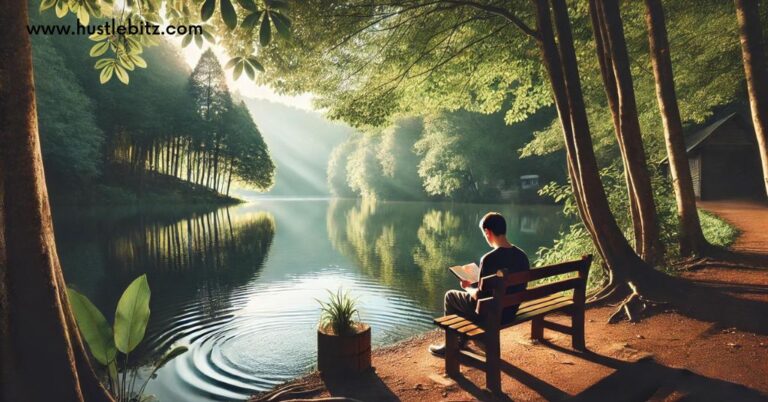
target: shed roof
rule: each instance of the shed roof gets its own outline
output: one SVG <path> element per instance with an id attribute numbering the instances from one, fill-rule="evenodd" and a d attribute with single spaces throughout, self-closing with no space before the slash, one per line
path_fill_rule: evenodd
<path id="1" fill-rule="evenodd" d="M 699 130 L 685 136 L 684 141 L 685 139 L 686 153 L 688 154 L 695 150 L 699 146 L 719 128 L 727 122 L 736 119 L 743 124 L 748 124 L 739 113 L 735 112 L 726 116 Z M 665 164 L 667 161 L 666 156 L 660 163 Z"/>

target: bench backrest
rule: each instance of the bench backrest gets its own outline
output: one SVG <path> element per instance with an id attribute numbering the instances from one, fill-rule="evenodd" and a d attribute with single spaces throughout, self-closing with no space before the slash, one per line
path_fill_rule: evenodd
<path id="1" fill-rule="evenodd" d="M 574 303 L 583 305 L 586 297 L 586 286 L 588 274 L 592 259 L 592 255 L 585 255 L 580 259 L 532 269 L 528 271 L 505 274 L 500 270 L 495 275 L 491 275 L 481 278 L 479 287 L 482 291 L 490 292 L 492 296 L 480 299 L 477 305 L 477 313 L 490 318 L 489 322 L 500 320 L 504 308 L 520 304 L 526 301 L 542 298 L 563 291 L 573 290 L 573 297 Z M 547 283 L 507 295 L 507 288 L 514 286 L 569 273 L 575 273 L 575 276 Z"/>

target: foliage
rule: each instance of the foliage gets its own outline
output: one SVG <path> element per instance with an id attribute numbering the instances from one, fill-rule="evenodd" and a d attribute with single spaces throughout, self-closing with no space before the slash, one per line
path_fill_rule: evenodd
<path id="1" fill-rule="evenodd" d="M 552 247 L 544 247 L 538 250 L 536 265 L 541 266 L 579 258 L 585 254 L 592 254 L 594 258 L 588 286 L 593 289 L 603 284 L 607 277 L 601 268 L 603 263 L 583 223 L 579 222 L 570 226 L 567 231 L 561 232 Z M 677 238 L 678 222 L 674 197 L 670 181 L 657 173 L 653 178 L 654 196 L 658 211 L 662 244 L 666 246 L 666 260 L 671 261 L 679 257 Z M 601 171 L 601 176 L 605 185 L 610 206 L 625 236 L 632 244 L 633 234 L 625 183 L 619 166 L 615 165 Z M 737 230 L 719 218 L 703 211 L 699 211 L 702 227 L 705 237 L 710 244 L 726 247 L 732 243 L 738 234 Z M 568 217 L 577 218 L 578 211 L 569 185 L 560 185 L 551 183 L 541 189 L 541 194 L 563 203 L 563 212 Z"/>
<path id="2" fill-rule="evenodd" d="M 101 164 L 100 150 L 104 140 L 104 134 L 96 122 L 97 107 L 81 86 L 71 68 L 65 61 L 50 38 L 41 37 L 35 39 L 33 50 L 33 60 L 36 66 L 35 71 L 36 92 L 39 120 L 39 129 L 43 156 L 47 170 L 48 180 L 68 184 L 80 184 L 100 174 Z"/>
<path id="3" fill-rule="evenodd" d="M 39 6 L 40 12 L 53 9 L 58 18 L 64 18 L 71 14 L 76 17 L 79 24 L 86 26 L 102 18 L 115 22 L 110 32 L 103 29 L 92 34 L 89 39 L 94 42 L 88 53 L 90 57 L 98 58 L 93 68 L 100 70 L 99 81 L 104 85 L 115 75 L 122 84 L 129 84 L 129 73 L 138 68 L 147 68 L 147 62 L 143 56 L 145 48 L 158 45 L 156 37 L 131 27 L 148 26 L 159 27 L 164 24 L 190 27 L 183 34 L 182 46 L 187 46 L 193 41 L 201 48 L 204 40 L 212 44 L 217 43 L 225 48 L 231 58 L 226 67 L 232 68 L 236 80 L 244 70 L 250 79 L 255 79 L 255 70 L 264 71 L 263 67 L 256 56 L 259 47 L 264 48 L 273 44 L 273 29 L 283 38 L 290 37 L 292 22 L 287 13 L 288 3 L 282 0 L 239 0 L 234 3 L 230 0 L 206 0 L 201 3 L 195 0 L 168 1 L 158 0 L 129 0 L 125 1 L 99 0 L 42 0 Z"/>
<path id="4" fill-rule="evenodd" d="M 732 245 L 740 234 L 739 230 L 722 219 L 713 214 L 703 210 L 699 210 L 699 217 L 702 227 L 703 232 L 705 237 L 711 245 L 726 248 Z"/>
<path id="5" fill-rule="evenodd" d="M 328 290 L 329 298 L 327 302 L 317 300 L 321 307 L 320 328 L 324 329 L 331 328 L 336 335 L 342 335 L 351 333 L 355 331 L 353 316 L 359 313 L 357 307 L 357 300 L 351 297 L 348 292 L 344 292 L 340 287 L 335 294 Z"/>
<path id="6" fill-rule="evenodd" d="M 146 275 L 142 275 L 131 283 L 119 299 L 115 315 L 114 327 L 111 329 L 105 318 L 88 298 L 73 289 L 68 289 L 69 300 L 81 333 L 96 361 L 106 368 L 107 384 L 110 391 L 117 401 L 135 401 L 144 400 L 144 391 L 149 381 L 155 377 L 157 371 L 172 359 L 187 351 L 187 346 L 175 346 L 153 364 L 151 372 L 140 385 L 135 383 L 139 378 L 138 368 L 128 366 L 129 355 L 138 345 L 144 337 L 150 313 L 149 307 L 150 291 Z M 118 351 L 123 355 L 118 359 Z"/>

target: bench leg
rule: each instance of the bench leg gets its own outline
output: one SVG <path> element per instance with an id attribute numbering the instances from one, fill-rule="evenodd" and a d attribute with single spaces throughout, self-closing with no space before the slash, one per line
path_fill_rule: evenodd
<path id="1" fill-rule="evenodd" d="M 460 373 L 459 350 L 459 335 L 457 331 L 446 329 L 445 333 L 446 337 L 446 344 L 445 367 L 446 374 L 450 377 L 456 376 Z"/>
<path id="2" fill-rule="evenodd" d="M 532 319 L 531 324 L 531 339 L 539 341 L 544 341 L 544 316 L 539 316 Z"/>
<path id="3" fill-rule="evenodd" d="M 585 328 L 584 324 L 585 318 L 585 312 L 583 307 L 581 308 L 577 307 L 573 309 L 572 316 L 572 321 L 571 325 L 572 331 L 572 345 L 573 349 L 581 351 L 586 351 L 585 342 Z"/>
<path id="4" fill-rule="evenodd" d="M 500 360 L 500 336 L 498 331 L 494 332 L 491 331 L 487 332 L 484 340 L 486 349 L 486 388 L 494 394 L 501 394 Z"/>

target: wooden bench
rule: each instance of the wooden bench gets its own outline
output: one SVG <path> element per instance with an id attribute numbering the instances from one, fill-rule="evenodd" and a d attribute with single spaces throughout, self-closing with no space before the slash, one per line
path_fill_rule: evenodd
<path id="1" fill-rule="evenodd" d="M 481 278 L 479 289 L 492 295 L 478 300 L 476 312 L 482 318 L 475 321 L 455 315 L 448 315 L 434 319 L 434 323 L 445 330 L 446 340 L 445 371 L 448 376 L 454 377 L 460 374 L 460 358 L 465 357 L 479 363 L 486 373 L 486 388 L 492 392 L 501 394 L 500 361 L 500 330 L 531 320 L 531 339 L 542 340 L 545 328 L 571 335 L 573 349 L 585 351 L 584 328 L 585 298 L 587 278 L 592 259 L 590 254 L 578 260 L 532 269 L 528 271 L 505 274 L 500 270 L 496 274 Z M 564 279 L 552 281 L 511 294 L 506 294 L 506 288 L 564 274 L 572 274 Z M 485 357 L 459 347 L 460 336 L 481 341 L 485 347 Z M 545 320 L 546 315 L 555 312 L 562 312 L 571 316 L 571 327 Z M 515 320 L 507 323 L 501 322 L 502 311 L 506 307 L 520 304 Z"/>

